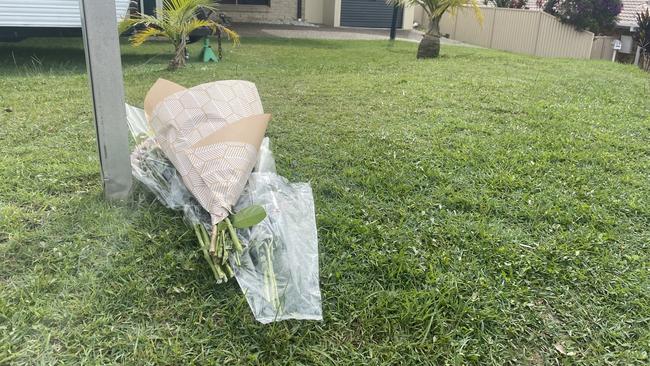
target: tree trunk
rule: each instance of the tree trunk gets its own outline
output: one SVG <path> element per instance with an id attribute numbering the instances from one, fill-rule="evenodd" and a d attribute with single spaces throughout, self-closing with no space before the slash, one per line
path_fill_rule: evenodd
<path id="1" fill-rule="evenodd" d="M 173 71 L 178 69 L 184 67 L 186 63 L 185 55 L 186 45 L 186 41 L 184 37 L 178 44 L 175 44 L 175 53 L 173 57 L 170 61 L 168 66 L 168 70 Z"/>
<path id="2" fill-rule="evenodd" d="M 419 44 L 417 54 L 417 59 L 434 58 L 438 58 L 440 51 L 440 30 L 439 26 L 440 18 L 432 18 L 429 28 L 427 32 L 423 37 Z"/>

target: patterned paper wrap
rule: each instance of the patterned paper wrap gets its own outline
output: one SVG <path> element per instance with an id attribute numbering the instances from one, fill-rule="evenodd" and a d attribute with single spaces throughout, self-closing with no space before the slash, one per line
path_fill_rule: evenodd
<path id="1" fill-rule="evenodd" d="M 152 87 L 145 98 L 145 112 L 155 136 L 156 141 L 182 177 L 184 183 L 203 207 L 210 213 L 213 226 L 225 219 L 240 196 L 257 159 L 257 154 L 271 115 L 264 114 L 260 98 L 255 85 L 251 82 L 238 80 L 220 81 L 203 84 L 187 89 L 179 85 L 160 78 Z"/>

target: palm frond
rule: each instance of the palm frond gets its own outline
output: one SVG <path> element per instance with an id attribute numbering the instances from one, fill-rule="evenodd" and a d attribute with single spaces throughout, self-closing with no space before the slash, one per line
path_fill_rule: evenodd
<path id="1" fill-rule="evenodd" d="M 130 28 L 136 25 L 137 19 L 129 18 L 128 19 L 124 19 L 118 23 L 118 34 L 122 34 Z"/>
<path id="2" fill-rule="evenodd" d="M 196 17 L 198 11 L 202 9 L 208 11 L 217 11 L 217 7 L 215 2 L 211 0 L 164 0 L 164 4 L 163 9 L 168 11 L 171 19 L 175 19 L 182 23 L 190 21 L 192 18 Z"/>
<path id="3" fill-rule="evenodd" d="M 161 36 L 169 38 L 165 31 L 153 27 L 149 27 L 140 31 L 133 35 L 130 39 L 132 45 L 136 47 L 141 45 L 152 37 L 157 36 Z"/>
<path id="4" fill-rule="evenodd" d="M 240 43 L 240 38 L 238 34 L 234 31 L 224 26 L 219 24 L 218 27 L 220 31 L 226 35 L 228 39 L 232 41 L 235 46 L 239 45 Z"/>
<path id="5" fill-rule="evenodd" d="M 185 26 L 185 30 L 188 34 L 197 29 L 205 27 L 210 28 L 214 33 L 216 30 L 218 25 L 215 22 L 208 20 L 191 19 Z"/>
<path id="6" fill-rule="evenodd" d="M 413 6 L 420 5 L 430 18 L 441 18 L 445 12 L 449 11 L 453 13 L 462 6 L 471 6 L 474 11 L 476 17 L 482 25 L 483 16 L 480 10 L 479 5 L 477 0 L 386 0 L 389 5 Z"/>
<path id="7" fill-rule="evenodd" d="M 475 17 L 479 22 L 482 26 L 484 17 L 480 9 L 479 4 L 477 0 L 448 0 L 449 6 L 445 10 L 450 10 L 450 13 L 455 14 L 461 7 L 466 6 L 470 6 L 474 13 Z M 444 13 L 443 11 L 439 14 L 440 18 Z"/>
<path id="8" fill-rule="evenodd" d="M 152 26 L 156 26 L 161 27 L 161 18 L 157 18 L 153 16 L 144 14 L 137 13 L 134 17 L 122 20 L 118 25 L 118 30 L 120 34 L 132 27 L 140 25 L 143 25 L 147 27 Z"/>
<path id="9" fill-rule="evenodd" d="M 185 47 L 185 42 L 191 33 L 196 30 L 202 28 L 209 28 L 213 33 L 218 30 L 222 32 L 236 45 L 240 42 L 237 33 L 213 20 L 207 19 L 198 19 L 199 14 L 202 9 L 208 12 L 217 11 L 217 6 L 213 0 L 163 0 L 163 7 L 156 12 L 156 16 L 144 15 L 138 14 L 134 17 L 121 22 L 120 29 L 125 30 L 131 27 L 138 26 L 144 26 L 144 29 L 138 30 L 131 38 L 131 42 L 134 46 L 138 46 L 155 36 L 162 36 L 168 38 L 172 43 L 176 49 L 176 55 Z"/>

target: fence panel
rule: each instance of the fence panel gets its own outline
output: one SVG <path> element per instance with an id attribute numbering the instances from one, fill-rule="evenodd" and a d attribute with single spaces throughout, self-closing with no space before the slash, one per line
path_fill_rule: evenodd
<path id="1" fill-rule="evenodd" d="M 461 41 L 485 47 L 490 47 L 491 37 L 491 30 L 493 29 L 495 18 L 495 12 L 488 8 L 481 9 L 484 17 L 483 24 L 479 23 L 472 8 L 462 8 L 457 11 L 456 20 L 455 39 Z"/>
<path id="2" fill-rule="evenodd" d="M 589 59 L 592 50 L 594 34 L 586 31 L 577 31 L 572 27 L 560 22 L 552 16 L 543 12 L 537 12 L 541 15 L 541 20 L 537 50 L 536 55 L 544 57 L 563 57 Z"/>
<path id="3" fill-rule="evenodd" d="M 535 45 L 538 32 L 539 12 L 522 11 L 518 9 L 498 8 L 494 8 L 496 12 L 495 24 L 490 48 L 498 49 L 517 53 L 534 54 L 535 50 Z"/>
<path id="4" fill-rule="evenodd" d="M 599 59 L 610 60 L 612 59 L 614 50 L 613 51 L 612 42 L 618 38 L 607 36 L 598 36 L 594 38 L 593 46 L 591 52 L 591 59 Z"/>
<path id="5" fill-rule="evenodd" d="M 448 34 L 451 39 L 457 39 L 455 32 L 456 20 L 456 16 L 450 13 L 451 12 L 446 12 L 441 19 L 440 24 L 440 30 L 443 35 Z M 422 11 L 422 18 L 420 22 L 423 31 L 427 31 L 429 26 L 429 20 L 426 13 Z"/>
<path id="6" fill-rule="evenodd" d="M 560 22 L 552 16 L 541 11 L 490 7 L 480 7 L 484 17 L 483 26 L 477 21 L 471 8 L 463 7 L 454 14 L 448 13 L 443 16 L 441 23 L 441 32 L 448 35 L 453 39 L 467 43 L 489 48 L 493 48 L 513 52 L 548 57 L 591 58 L 594 34 L 586 31 L 577 31 L 572 27 Z M 421 19 L 421 24 L 427 24 L 427 19 Z"/>

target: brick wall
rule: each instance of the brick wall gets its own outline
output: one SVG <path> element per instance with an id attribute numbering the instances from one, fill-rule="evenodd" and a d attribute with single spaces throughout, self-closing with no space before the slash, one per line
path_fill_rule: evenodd
<path id="1" fill-rule="evenodd" d="M 236 22 L 271 23 L 280 22 L 287 22 L 296 20 L 297 10 L 297 0 L 270 0 L 270 6 L 254 5 L 243 5 L 221 4 L 218 8 Z M 304 0 L 300 0 L 303 1 L 303 18 L 304 16 Z"/>

